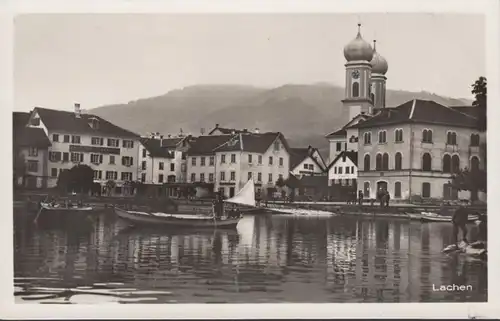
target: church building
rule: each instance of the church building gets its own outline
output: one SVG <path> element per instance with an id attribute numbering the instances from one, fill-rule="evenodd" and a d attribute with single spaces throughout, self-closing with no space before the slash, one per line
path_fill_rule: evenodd
<path id="1" fill-rule="evenodd" d="M 415 99 L 391 108 L 386 108 L 386 74 L 388 70 L 388 62 L 377 52 L 375 40 L 373 47 L 362 38 L 358 23 L 358 34 L 344 49 L 346 76 L 345 97 L 343 101 L 343 118 L 348 120 L 347 124 L 326 136 L 330 143 L 329 161 L 334 160 L 346 152 L 357 153 L 356 175 L 358 190 L 362 190 L 365 198 L 376 198 L 377 190 L 382 189 L 389 191 L 392 199 L 406 200 L 415 197 L 441 199 L 458 199 L 458 192 L 453 190 L 449 183 L 453 173 L 465 168 L 476 170 L 484 167 L 486 155 L 483 149 L 486 139 L 486 133 L 479 130 L 479 107 L 468 106 L 460 107 L 445 106 L 433 101 Z M 473 200 L 479 196 L 472 195 Z"/>

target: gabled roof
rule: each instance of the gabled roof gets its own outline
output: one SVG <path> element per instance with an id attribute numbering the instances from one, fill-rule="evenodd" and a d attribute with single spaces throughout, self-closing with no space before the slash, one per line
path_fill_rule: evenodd
<path id="1" fill-rule="evenodd" d="M 36 107 L 33 112 L 37 112 L 47 128 L 52 131 L 61 131 L 92 135 L 103 135 L 116 137 L 133 138 L 139 138 L 139 135 L 115 125 L 108 121 L 96 115 L 82 113 L 80 118 L 76 117 L 74 112 L 65 111 Z M 98 128 L 95 129 L 90 126 L 91 118 L 98 119 Z"/>
<path id="2" fill-rule="evenodd" d="M 347 128 L 361 121 L 365 121 L 365 120 L 370 118 L 372 116 L 362 113 L 364 114 L 359 114 L 351 119 L 350 121 L 341 128 L 325 136 L 326 138 L 341 137 L 345 137 L 347 134 Z"/>
<path id="3" fill-rule="evenodd" d="M 229 140 L 233 136 L 225 135 L 211 135 L 207 136 L 201 136 L 194 138 L 188 150 L 188 155 L 209 155 L 213 154 L 215 149 L 223 144 Z"/>
<path id="4" fill-rule="evenodd" d="M 290 169 L 292 170 L 302 163 L 307 157 L 309 157 L 323 170 L 323 166 L 319 163 L 315 157 L 313 157 L 314 152 L 317 151 L 321 158 L 321 155 L 317 149 L 310 146 L 306 147 L 308 148 L 290 148 Z"/>
<path id="5" fill-rule="evenodd" d="M 454 110 L 470 116 L 475 118 L 479 118 L 480 116 L 481 111 L 481 107 L 477 106 L 453 106 L 455 107 L 450 107 Z"/>
<path id="6" fill-rule="evenodd" d="M 220 127 L 219 124 L 216 124 L 215 128 L 214 128 L 207 134 L 210 135 L 211 135 L 217 130 L 221 132 L 221 134 L 226 135 L 236 134 L 241 133 L 247 132 L 247 130 L 240 130 L 232 128 L 228 128 Z"/>
<path id="7" fill-rule="evenodd" d="M 161 145 L 161 141 L 160 139 L 150 138 L 140 138 L 140 140 L 141 144 L 145 147 L 148 152 L 150 157 L 172 158 L 174 158 L 174 156 L 166 147 L 162 147 Z"/>
<path id="8" fill-rule="evenodd" d="M 332 166 L 336 164 L 338 160 L 342 159 L 345 157 L 349 158 L 357 167 L 358 163 L 358 152 L 352 151 L 343 151 L 338 155 L 336 156 L 332 162 L 328 165 L 327 169 L 329 170 Z"/>
<path id="9" fill-rule="evenodd" d="M 477 128 L 477 119 L 467 114 L 460 112 L 453 108 L 447 107 L 433 101 L 427 100 L 414 99 L 394 108 L 386 108 L 380 111 L 380 113 L 364 121 L 350 127 L 351 128 L 367 128 L 378 127 L 388 125 L 407 123 L 417 123 L 443 125 L 451 126 Z"/>
<path id="10" fill-rule="evenodd" d="M 178 144 L 186 137 L 177 137 L 173 138 L 165 138 L 162 140 L 162 144 L 161 147 L 170 148 L 174 148 L 178 146 Z"/>
<path id="11" fill-rule="evenodd" d="M 345 128 L 343 126 L 342 128 L 335 131 L 325 136 L 326 138 L 330 138 L 336 136 L 341 136 L 345 137 L 347 134 L 347 132 Z"/>
<path id="12" fill-rule="evenodd" d="M 16 147 L 31 147 L 46 148 L 52 145 L 46 134 L 42 128 L 34 128 L 26 127 L 29 120 L 30 114 L 23 112 L 13 112 L 13 145 Z"/>
<path id="13" fill-rule="evenodd" d="M 218 152 L 227 151 L 243 151 L 255 153 L 265 153 L 271 145 L 276 139 L 280 139 L 285 147 L 286 151 L 290 151 L 288 144 L 283 134 L 279 132 L 255 133 L 246 132 L 230 136 L 230 138 L 220 146 L 217 147 L 214 151 Z"/>

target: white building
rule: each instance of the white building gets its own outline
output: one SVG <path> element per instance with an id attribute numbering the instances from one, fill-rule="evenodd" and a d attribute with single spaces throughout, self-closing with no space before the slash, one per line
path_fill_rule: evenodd
<path id="1" fill-rule="evenodd" d="M 116 187 L 112 194 L 122 194 L 124 183 L 138 180 L 139 139 L 138 135 L 115 125 L 97 116 L 90 114 L 81 114 L 80 104 L 75 104 L 75 112 L 70 112 L 36 107 L 31 113 L 28 126 L 42 129 L 49 138 L 51 145 L 49 149 L 48 176 L 50 176 L 47 183 L 48 187 L 52 187 L 56 185 L 59 173 L 64 170 L 68 170 L 78 164 L 84 164 L 90 166 L 94 171 L 94 181 L 104 186 L 108 180 L 115 181 Z"/>
<path id="2" fill-rule="evenodd" d="M 141 145 L 140 150 L 139 178 L 142 183 L 160 185 L 168 182 L 172 183 L 181 181 L 182 175 L 182 151 L 168 148 L 163 145 L 164 140 L 163 137 L 142 137 L 140 140 Z"/>
<path id="3" fill-rule="evenodd" d="M 344 186 L 355 186 L 357 179 L 357 162 L 358 156 L 357 152 L 351 151 L 342 151 L 332 162 L 328 168 L 328 185 L 331 186 L 337 184 Z"/>
<path id="4" fill-rule="evenodd" d="M 366 120 L 370 118 L 370 116 L 365 114 L 359 114 L 352 119 L 345 125 L 341 128 L 325 136 L 329 142 L 329 153 L 328 162 L 329 164 L 340 154 L 345 151 L 358 151 L 358 138 L 359 134 L 357 128 L 352 128 L 350 127 Z"/>
<path id="5" fill-rule="evenodd" d="M 324 173 L 327 167 L 318 149 L 309 146 L 306 148 L 290 148 L 290 173 L 299 178 L 303 175 L 320 175 Z"/>
<path id="6" fill-rule="evenodd" d="M 290 161 L 289 148 L 285 138 L 281 133 L 270 132 L 266 133 L 258 133 L 242 132 L 234 135 L 220 135 L 200 136 L 193 142 L 188 152 L 187 168 L 188 178 L 190 183 L 205 182 L 214 183 L 214 191 L 221 191 L 228 197 L 235 195 L 249 179 L 254 179 L 257 192 L 272 193 L 275 189 L 275 183 L 281 176 L 284 181 L 289 175 Z"/>

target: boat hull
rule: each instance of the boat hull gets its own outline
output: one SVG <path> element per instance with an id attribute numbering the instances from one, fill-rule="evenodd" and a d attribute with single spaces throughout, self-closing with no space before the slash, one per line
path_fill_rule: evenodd
<path id="1" fill-rule="evenodd" d="M 64 207 L 54 207 L 49 204 L 45 203 L 41 203 L 41 206 L 44 211 L 48 211 L 65 212 L 87 212 L 92 211 L 93 208 L 91 207 L 68 207 L 70 208 Z"/>
<path id="2" fill-rule="evenodd" d="M 432 213 L 422 213 L 420 217 L 421 221 L 426 222 L 451 222 L 452 220 L 452 216 L 444 216 Z M 477 220 L 479 216 L 475 215 L 469 215 L 468 218 L 468 222 L 473 222 Z"/>
<path id="3" fill-rule="evenodd" d="M 142 212 L 127 211 L 116 207 L 114 209 L 115 214 L 122 219 L 128 221 L 134 225 L 138 224 L 142 225 L 157 226 L 164 226 L 184 228 L 235 228 L 240 220 L 240 218 L 215 219 L 211 217 L 206 217 L 194 215 L 188 215 L 192 217 L 187 219 L 187 215 L 160 215 Z"/>

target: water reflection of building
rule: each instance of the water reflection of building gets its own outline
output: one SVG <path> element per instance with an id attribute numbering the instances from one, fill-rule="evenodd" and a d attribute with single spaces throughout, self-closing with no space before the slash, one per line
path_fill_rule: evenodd
<path id="1" fill-rule="evenodd" d="M 324 219 L 298 219 L 282 217 L 244 217 L 236 232 L 157 232 L 138 229 L 133 232 L 118 233 L 116 222 L 109 218 L 101 217 L 95 221 L 94 229 L 89 232 L 77 232 L 70 227 L 66 230 L 35 231 L 27 234 L 16 233 L 16 245 L 19 250 L 16 260 L 16 273 L 43 276 L 56 274 L 68 282 L 74 282 L 75 277 L 82 277 L 86 283 L 108 281 L 129 283 L 134 287 L 188 287 L 204 293 L 227 287 L 247 290 L 241 292 L 241 299 L 249 291 L 257 286 L 266 293 L 263 297 L 280 296 L 298 302 L 306 300 L 317 301 L 413 301 L 462 299 L 431 292 L 431 285 L 455 282 L 472 282 L 478 286 L 476 292 L 467 295 L 474 296 L 486 286 L 486 270 L 462 261 L 454 263 L 441 254 L 441 249 L 449 243 L 450 224 L 427 224 L 378 220 L 358 220 L 342 218 Z M 29 262 L 20 255 L 37 258 Z"/>

